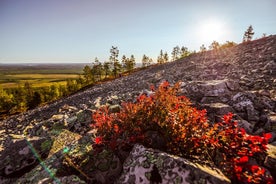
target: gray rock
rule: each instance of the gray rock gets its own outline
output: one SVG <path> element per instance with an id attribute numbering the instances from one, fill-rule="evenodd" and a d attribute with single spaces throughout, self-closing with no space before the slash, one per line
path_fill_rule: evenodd
<path id="1" fill-rule="evenodd" d="M 227 80 L 214 80 L 210 81 L 207 81 L 199 85 L 200 90 L 204 95 L 205 96 L 209 96 L 216 97 L 225 95 L 230 92 L 229 91 L 226 84 Z"/>
<path id="2" fill-rule="evenodd" d="M 44 178 L 38 181 L 38 184 L 47 184 L 51 183 L 56 184 L 85 184 L 86 182 L 82 180 L 77 176 L 73 175 L 69 175 L 71 176 L 58 177 L 52 178 L 48 177 L 50 178 Z"/>
<path id="3" fill-rule="evenodd" d="M 269 131 L 275 132 L 276 134 L 276 114 L 275 112 L 271 112 L 268 114 L 267 121 L 264 128 Z"/>
<path id="4" fill-rule="evenodd" d="M 121 108 L 121 106 L 119 105 L 111 105 L 109 106 L 109 110 L 111 113 L 115 113 L 120 112 Z"/>
<path id="5" fill-rule="evenodd" d="M 220 184 L 231 183 L 228 178 L 223 175 L 220 170 L 215 168 L 211 168 L 198 164 L 193 163 L 185 159 L 178 157 L 170 155 L 166 153 L 151 149 L 146 148 L 140 145 L 135 145 L 129 156 L 125 162 L 123 172 L 119 179 L 115 182 L 120 184 L 127 183 L 141 183 L 145 184 L 154 183 L 188 183 L 192 184 L 197 183 L 213 183 Z"/>
<path id="6" fill-rule="evenodd" d="M 275 180 L 276 172 L 276 146 L 274 145 L 268 145 L 268 152 L 267 150 L 268 155 L 265 160 L 264 165 L 268 168 L 271 173 L 272 177 L 273 175 Z"/>
<path id="7" fill-rule="evenodd" d="M 39 159 L 47 157 L 49 153 L 51 146 L 52 141 L 48 138 L 38 137 L 32 137 L 34 138 L 26 139 L 13 139 L 11 143 L 7 147 L 4 151 L 1 152 L 0 159 L 0 176 L 4 178 L 14 178 L 19 177 L 23 175 L 27 172 L 29 171 L 39 164 Z M 1 184 L 1 179 L 0 182 Z"/>
<path id="8" fill-rule="evenodd" d="M 144 70 L 138 71 L 130 75 L 121 77 L 110 82 L 95 85 L 92 87 L 46 105 L 15 116 L 10 117 L 0 122 L 0 155 L 4 152 L 8 151 L 9 145 L 13 144 L 13 136 L 17 135 L 36 136 L 47 136 L 58 137 L 64 128 L 80 134 L 84 137 L 88 135 L 90 120 L 90 108 L 95 110 L 105 104 L 114 105 L 120 104 L 121 100 L 132 102 L 142 91 L 149 90 L 151 85 L 157 86 L 161 82 L 166 80 L 173 84 L 177 81 L 182 81 L 181 87 L 182 91 L 178 94 L 185 95 L 191 99 L 192 103 L 199 107 L 203 104 L 224 104 L 222 108 L 218 108 L 217 105 L 211 107 L 215 113 L 209 113 L 209 118 L 218 118 L 222 114 L 230 109 L 227 105 L 233 108 L 236 114 L 241 117 L 239 125 L 245 128 L 248 133 L 261 134 L 265 132 L 276 133 L 274 116 L 276 109 L 276 81 L 275 77 L 276 45 L 276 35 L 228 48 L 220 50 L 194 54 L 174 62 L 149 67 Z M 116 175 L 110 174 L 105 178 L 106 175 L 99 172 L 98 181 L 108 181 Z M 53 160 L 53 165 L 49 164 L 52 168 L 65 167 L 57 160 L 63 160 L 59 158 Z M 1 183 L 14 183 L 13 179 L 9 178 L 0 179 Z M 105 164 L 99 162 L 100 169 L 107 168 Z M 45 172 L 45 182 L 49 177 L 49 173 Z M 34 170 L 29 176 L 32 182 Z M 71 157 L 78 164 L 77 157 Z M 35 180 L 36 182 L 44 180 L 42 176 L 42 180 Z M 58 152 L 53 154 L 58 157 Z M 81 160 L 86 160 L 84 155 Z M 69 171 L 73 169 L 69 166 Z M 86 170 L 90 169 L 87 165 Z M 254 131 L 251 129 L 254 125 Z M 109 160 L 113 160 L 111 156 Z"/>
<path id="9" fill-rule="evenodd" d="M 244 129 L 248 134 L 252 134 L 253 132 L 253 125 L 247 121 L 245 120 L 238 120 L 237 123 L 238 121 L 238 126 L 242 128 L 244 128 Z"/>

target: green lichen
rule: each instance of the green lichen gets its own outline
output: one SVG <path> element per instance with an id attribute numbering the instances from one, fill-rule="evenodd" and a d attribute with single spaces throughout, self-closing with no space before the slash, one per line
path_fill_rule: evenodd
<path id="1" fill-rule="evenodd" d="M 53 142 L 51 139 L 49 139 L 45 141 L 41 144 L 41 148 L 43 152 L 46 151 L 50 150 Z"/>

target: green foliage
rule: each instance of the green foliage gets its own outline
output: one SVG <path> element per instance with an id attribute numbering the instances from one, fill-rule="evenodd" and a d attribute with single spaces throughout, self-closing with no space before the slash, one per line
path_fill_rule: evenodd
<path id="1" fill-rule="evenodd" d="M 220 44 L 216 41 L 213 41 L 209 47 L 210 50 L 218 50 L 220 48 Z"/>
<path id="2" fill-rule="evenodd" d="M 253 136 L 246 134 L 242 128 L 237 127 L 237 123 L 232 121 L 232 114 L 225 115 L 222 122 L 212 124 L 208 123 L 205 110 L 198 110 L 191 106 L 191 102 L 185 96 L 177 96 L 179 89 L 179 83 L 171 87 L 168 82 L 163 82 L 156 91 L 152 86 L 153 94 L 150 96 L 142 95 L 138 97 L 136 103 L 123 103 L 121 111 L 117 113 L 110 113 L 107 107 L 100 108 L 93 115 L 92 128 L 97 129 L 97 136 L 94 140 L 94 148 L 97 150 L 105 147 L 115 151 L 120 148 L 132 146 L 136 143 L 140 143 L 150 147 L 152 142 L 148 142 L 145 134 L 147 131 L 154 130 L 164 137 L 166 144 L 167 152 L 181 156 L 194 159 L 207 160 L 214 163 L 229 177 L 233 180 L 237 180 L 240 183 L 273 183 L 272 179 L 265 169 L 256 164 L 252 164 L 248 161 L 252 159 L 262 160 L 266 154 L 267 144 L 270 134 L 266 134 L 263 136 Z"/>
<path id="3" fill-rule="evenodd" d="M 50 139 L 46 140 L 41 144 L 42 153 L 43 152 L 50 150 L 53 143 L 54 142 Z"/>
<path id="4" fill-rule="evenodd" d="M 252 25 L 251 24 L 245 32 L 243 38 L 243 42 L 251 41 L 253 37 L 254 34 Z"/>
<path id="5" fill-rule="evenodd" d="M 5 90 L 4 91 L 0 85 L 0 113 L 4 111 L 4 112 L 6 111 L 10 111 L 10 110 L 13 106 L 13 96 L 12 94 L 8 94 Z"/>
<path id="6" fill-rule="evenodd" d="M 172 61 L 174 61 L 178 59 L 179 59 L 181 53 L 180 52 L 180 47 L 179 46 L 175 46 L 173 49 L 171 55 L 172 53 Z"/>
<path id="7" fill-rule="evenodd" d="M 220 46 L 220 48 L 227 48 L 232 47 L 237 45 L 235 42 L 231 41 L 226 41 L 225 43 Z"/>
<path id="8" fill-rule="evenodd" d="M 5 117 L 5 116 L 20 112 L 23 112 L 29 109 L 32 109 L 44 103 L 50 102 L 59 98 L 70 94 L 80 89 L 84 85 L 82 79 L 76 80 L 71 79 L 67 79 L 66 85 L 53 84 L 49 86 L 45 87 L 33 87 L 31 83 L 25 82 L 24 86 L 19 86 L 15 88 L 4 89 L 0 88 L 0 112 L 1 118 Z"/>
<path id="9" fill-rule="evenodd" d="M 135 61 L 134 54 L 133 56 L 132 54 L 130 58 L 128 58 L 124 55 L 123 54 L 122 60 L 122 64 L 123 70 L 128 72 L 134 69 L 135 65 Z"/>
<path id="10" fill-rule="evenodd" d="M 182 46 L 181 49 L 181 51 L 180 55 L 182 55 L 179 57 L 183 58 L 188 56 L 192 53 L 187 49 L 189 48 Z"/>
<path id="11" fill-rule="evenodd" d="M 203 43 L 200 47 L 200 52 L 205 52 L 207 50 L 204 44 Z"/>
<path id="12" fill-rule="evenodd" d="M 144 54 L 142 58 L 142 67 L 146 67 L 151 65 L 153 62 L 153 60 Z"/>
<path id="13" fill-rule="evenodd" d="M 110 50 L 110 62 L 112 63 L 113 67 L 113 74 L 115 78 L 119 73 L 121 69 L 121 64 L 120 64 L 118 59 L 119 51 L 117 47 L 113 46 L 112 47 Z"/>
<path id="14" fill-rule="evenodd" d="M 103 68 L 102 63 L 97 59 L 99 58 L 95 58 L 95 60 L 93 64 L 93 66 L 91 70 L 91 71 L 93 78 L 93 82 L 96 82 L 101 80 L 103 73 Z"/>
<path id="15" fill-rule="evenodd" d="M 86 65 L 83 69 L 83 73 L 85 84 L 89 84 L 93 81 L 92 76 L 92 70 L 90 66 Z"/>
<path id="16" fill-rule="evenodd" d="M 163 53 L 163 52 L 162 48 L 160 51 L 160 55 L 158 56 L 157 61 L 158 64 L 162 64 L 168 62 L 169 60 L 169 58 L 167 52 Z"/>

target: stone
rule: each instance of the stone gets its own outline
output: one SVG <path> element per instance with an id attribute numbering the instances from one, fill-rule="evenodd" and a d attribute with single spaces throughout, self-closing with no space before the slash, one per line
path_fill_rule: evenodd
<path id="1" fill-rule="evenodd" d="M 227 88 L 231 91 L 235 91 L 239 90 L 240 87 L 238 82 L 233 80 L 227 80 L 226 83 Z"/>
<path id="2" fill-rule="evenodd" d="M 268 114 L 267 121 L 264 128 L 269 131 L 271 131 L 276 132 L 276 114 L 275 112 L 271 112 Z"/>
<path id="3" fill-rule="evenodd" d="M 166 145 L 167 143 L 163 135 L 157 131 L 150 130 L 145 133 L 145 141 L 148 147 L 150 147 L 154 149 L 159 149 L 157 150 L 165 151 L 166 149 Z"/>
<path id="4" fill-rule="evenodd" d="M 75 179 L 71 181 L 71 182 L 82 183 L 111 183 L 117 178 L 118 178 L 122 170 L 122 165 L 120 160 L 114 153 L 109 150 L 104 149 L 96 154 L 93 150 L 91 138 L 87 140 L 87 137 L 82 137 L 78 140 L 79 136 L 72 132 L 64 131 L 57 140 L 54 141 L 51 151 L 51 153 L 43 162 L 43 164 L 38 165 L 33 169 L 29 172 L 20 177 L 17 181 L 17 183 L 21 183 L 36 184 L 40 182 L 49 183 L 70 183 L 70 181 L 70 179 Z"/>
<path id="5" fill-rule="evenodd" d="M 34 138 L 18 139 L 13 139 L 11 143 L 1 152 L 0 157 L 0 176 L 4 178 L 10 178 L 19 177 L 23 175 L 32 169 L 39 164 L 39 159 L 47 157 L 50 150 L 50 145 L 47 146 L 47 144 L 51 144 L 51 140 L 49 138 L 37 137 L 32 137 Z M 0 178 L 0 182 L 1 184 L 1 180 Z"/>
<path id="6" fill-rule="evenodd" d="M 248 99 L 245 99 L 242 101 L 237 100 L 237 96 L 236 94 L 233 98 L 233 101 L 237 101 L 237 103 L 234 103 L 233 108 L 238 112 L 245 112 L 247 115 L 247 120 L 250 121 L 257 121 L 259 120 L 259 116 L 258 111 L 255 110 L 254 105 L 252 101 Z"/>
<path id="7" fill-rule="evenodd" d="M 213 183 L 220 184 L 231 183 L 229 179 L 222 174 L 220 170 L 216 168 L 212 168 L 191 162 L 185 159 L 152 149 L 136 144 L 132 150 L 129 156 L 125 162 L 123 168 L 123 172 L 119 179 L 115 183 L 121 184 L 128 183 L 141 183 L 145 184 L 156 183 L 185 183 L 189 184 L 202 183 Z"/>
<path id="8" fill-rule="evenodd" d="M 69 175 L 71 176 L 57 177 L 53 179 L 54 178 L 44 178 L 38 181 L 38 184 L 50 184 L 48 183 L 59 184 L 86 184 L 86 182 L 80 179 L 78 176 L 74 175 Z"/>
<path id="9" fill-rule="evenodd" d="M 276 179 L 275 175 L 276 177 L 276 146 L 274 145 L 270 145 L 272 144 L 268 145 L 268 149 L 267 152 L 268 154 L 265 160 L 264 164 L 269 170 L 272 176 L 274 176 L 274 179 Z"/>
<path id="10" fill-rule="evenodd" d="M 211 80 L 213 81 L 208 81 L 204 82 L 198 86 L 204 95 L 205 96 L 210 96 L 215 97 L 222 96 L 228 93 L 229 93 L 229 91 L 226 84 L 227 80 Z"/>
<path id="11" fill-rule="evenodd" d="M 252 134 L 253 132 L 253 128 L 254 128 L 252 124 L 247 121 L 242 119 L 243 120 L 237 120 L 238 126 L 242 128 L 244 128 L 244 129 L 248 134 Z"/>
<path id="12" fill-rule="evenodd" d="M 88 109 L 84 110 L 82 110 L 77 113 L 77 119 L 80 124 L 86 124 L 84 125 L 89 124 L 92 122 L 92 111 Z"/>
<path id="13" fill-rule="evenodd" d="M 227 104 L 221 103 L 213 103 L 209 104 L 205 104 L 205 106 L 207 110 L 208 113 L 213 113 L 219 116 L 227 114 L 231 112 L 233 113 L 234 111 L 232 107 Z"/>
<path id="14" fill-rule="evenodd" d="M 113 113 L 117 113 L 120 112 L 121 108 L 121 106 L 119 105 L 111 105 L 107 108 L 109 108 L 109 112 Z"/>
<path id="15" fill-rule="evenodd" d="M 193 54 L 187 57 L 161 65 L 155 65 L 109 82 L 105 82 L 88 87 L 71 95 L 18 115 L 0 121 L 0 155 L 12 151 L 9 147 L 19 140 L 23 141 L 25 136 L 32 138 L 41 137 L 50 137 L 42 144 L 45 150 L 52 149 L 51 156 L 47 157 L 48 151 L 42 153 L 48 158 L 42 161 L 58 179 L 69 179 L 75 175 L 87 183 L 110 182 L 120 175 L 122 163 L 128 156 L 131 148 L 122 151 L 113 155 L 107 150 L 102 153 L 100 157 L 94 156 L 91 150 L 93 139 L 96 135 L 96 130 L 91 130 L 89 125 L 91 120 L 92 109 L 95 110 L 103 105 L 118 105 L 122 101 L 133 102 L 142 93 L 151 94 L 149 90 L 151 85 L 157 86 L 164 81 L 168 81 L 172 84 L 181 80 L 181 90 L 178 95 L 184 95 L 191 99 L 192 104 L 200 108 L 207 104 L 213 113 L 208 113 L 209 120 L 219 118 L 225 112 L 232 108 L 238 121 L 239 126 L 243 127 L 247 132 L 256 134 L 271 133 L 275 135 L 276 87 L 275 70 L 276 52 L 276 35 L 268 37 L 220 50 Z M 22 183 L 34 183 L 50 181 L 48 172 L 37 162 L 29 167 L 34 168 L 28 174 L 28 169 L 20 169 L 23 179 L 13 178 L 0 175 L 0 183 L 16 183 L 18 179 Z M 31 153 L 27 148 L 21 146 L 16 156 L 21 163 L 17 163 L 19 169 L 26 162 L 24 153 Z M 161 176 L 159 165 L 150 164 L 152 175 L 148 177 L 158 182 Z M 65 136 L 70 134 L 77 139 L 69 138 L 58 149 L 54 149 L 52 138 L 58 143 L 57 138 L 63 140 L 61 136 Z M 5 164 L 0 163 L 0 174 L 11 169 Z M 160 137 L 153 134 L 152 141 L 158 143 L 156 148 L 161 149 L 162 141 L 153 139 Z M 276 145 L 275 136 L 270 140 L 271 145 Z M 69 134 L 63 135 L 64 129 L 70 130 Z M 198 179 L 198 183 L 205 181 Z M 71 160 L 74 165 L 69 165 Z M 76 169 L 81 169 L 82 174 Z M 270 165 L 274 163 L 269 160 Z M 88 175 L 87 179 L 83 174 Z M 63 153 L 68 150 L 68 154 Z M 110 169 L 111 164 L 114 169 Z"/>
<path id="16" fill-rule="evenodd" d="M 52 144 L 51 149 L 49 155 L 50 156 L 59 151 L 64 149 L 71 144 L 72 144 L 79 140 L 81 137 L 80 135 L 69 131 L 65 129 L 59 133 L 57 137 L 55 137 L 53 141 L 53 146 Z"/>

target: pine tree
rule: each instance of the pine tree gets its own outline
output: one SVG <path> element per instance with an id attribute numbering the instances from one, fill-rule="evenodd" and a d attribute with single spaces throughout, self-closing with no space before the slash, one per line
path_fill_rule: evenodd
<path id="1" fill-rule="evenodd" d="M 129 71 L 133 70 L 136 64 L 134 55 L 131 55 L 130 60 L 128 67 L 128 71 Z"/>
<path id="2" fill-rule="evenodd" d="M 245 32 L 243 38 L 243 42 L 251 41 L 253 37 L 254 34 L 252 25 L 251 24 Z"/>
<path id="3" fill-rule="evenodd" d="M 168 62 L 169 61 L 169 57 L 167 52 L 164 53 L 163 61 L 164 59 L 164 63 Z"/>
<path id="4" fill-rule="evenodd" d="M 210 50 L 216 50 L 220 48 L 220 45 L 217 41 L 213 41 L 210 46 L 209 45 Z"/>
<path id="5" fill-rule="evenodd" d="M 200 47 L 200 52 L 205 52 L 207 50 L 204 44 L 203 43 Z"/>
<path id="6" fill-rule="evenodd" d="M 103 71 L 102 63 L 99 61 L 97 57 L 96 57 L 94 62 L 93 64 L 92 71 L 92 75 L 95 80 L 96 81 L 100 81 L 101 79 L 101 78 Z"/>
<path id="7" fill-rule="evenodd" d="M 182 46 L 181 49 L 181 55 L 180 53 L 181 56 L 179 57 L 183 58 L 188 56 L 192 53 L 189 52 L 187 47 Z"/>
<path id="8" fill-rule="evenodd" d="M 142 58 L 142 67 L 144 67 L 148 66 L 148 61 L 149 59 L 147 55 L 146 57 L 145 53 Z"/>
<path id="9" fill-rule="evenodd" d="M 92 79 L 92 70 L 90 66 L 86 65 L 83 69 L 83 73 L 85 80 L 85 84 L 89 84 L 89 83 L 93 82 Z"/>
<path id="10" fill-rule="evenodd" d="M 157 59 L 157 63 L 159 64 L 163 64 L 164 62 L 164 56 L 162 48 L 160 51 L 160 54 Z"/>
<path id="11" fill-rule="evenodd" d="M 179 46 L 175 46 L 173 49 L 171 55 L 172 53 L 172 61 L 174 61 L 178 59 L 179 59 L 180 53 L 180 47 Z"/>
<path id="12" fill-rule="evenodd" d="M 129 61 L 129 57 L 128 59 L 125 55 L 123 55 L 121 61 L 123 70 L 126 71 L 127 71 L 127 66 Z"/>
<path id="13" fill-rule="evenodd" d="M 105 76 L 106 79 L 111 73 L 111 68 L 110 70 L 111 63 L 107 61 L 105 61 L 103 65 L 103 69 Z"/>
<path id="14" fill-rule="evenodd" d="M 119 51 L 117 47 L 113 46 L 112 47 L 110 50 L 110 61 L 113 65 L 113 74 L 115 78 L 119 73 L 121 68 L 121 66 L 118 59 Z"/>

